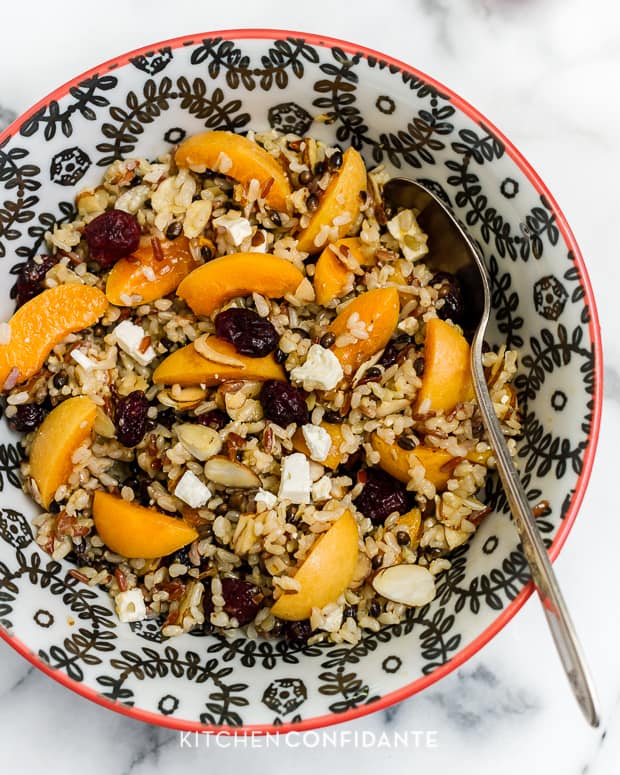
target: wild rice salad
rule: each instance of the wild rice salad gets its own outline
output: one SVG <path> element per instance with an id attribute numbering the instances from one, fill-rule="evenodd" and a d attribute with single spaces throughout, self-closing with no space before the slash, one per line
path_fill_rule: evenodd
<path id="1" fill-rule="evenodd" d="M 35 520 L 37 543 L 56 560 L 69 559 L 77 580 L 107 588 L 122 622 L 156 619 L 166 637 L 192 630 L 229 632 L 240 627 L 249 635 L 356 643 L 364 632 L 402 621 L 408 607 L 427 604 L 435 595 L 435 578 L 450 566 L 449 552 L 469 539 L 487 510 L 479 495 L 493 462 L 470 386 L 467 343 L 459 326 L 464 306 L 456 277 L 431 271 L 423 259 L 431 249 L 413 211 L 389 212 L 382 201 L 383 168 L 367 171 L 358 152 L 272 131 L 239 136 L 217 131 L 195 136 L 153 161 L 139 158 L 114 161 L 99 185 L 76 196 L 77 217 L 46 234 L 50 254 L 28 260 L 15 283 L 17 310 L 10 322 L 0 324 L 0 374 L 7 420 L 24 437 L 23 488 L 45 509 Z M 502 348 L 484 355 L 492 397 L 506 436 L 519 434 L 519 415 L 512 386 L 517 355 Z"/>

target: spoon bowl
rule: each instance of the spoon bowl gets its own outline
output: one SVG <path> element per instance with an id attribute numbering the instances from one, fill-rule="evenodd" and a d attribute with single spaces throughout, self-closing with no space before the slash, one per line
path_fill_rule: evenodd
<path id="1" fill-rule="evenodd" d="M 429 238 L 430 254 L 425 257 L 426 263 L 433 269 L 450 272 L 456 276 L 462 287 L 465 309 L 463 328 L 473 333 L 470 352 L 472 380 L 483 423 L 497 463 L 497 467 L 529 567 L 558 652 L 574 694 L 588 723 L 595 728 L 600 724 L 598 706 L 593 684 L 573 625 L 539 531 L 495 413 L 485 378 L 482 361 L 482 348 L 491 308 L 491 295 L 489 281 L 482 256 L 476 244 L 451 211 L 434 194 L 421 184 L 406 178 L 393 178 L 386 183 L 383 194 L 386 205 L 396 209 L 406 208 L 416 210 L 418 222 Z"/>

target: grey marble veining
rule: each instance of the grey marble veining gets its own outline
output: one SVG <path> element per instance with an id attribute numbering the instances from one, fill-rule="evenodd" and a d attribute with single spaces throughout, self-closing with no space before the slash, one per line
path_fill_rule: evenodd
<path id="1" fill-rule="evenodd" d="M 341 773 L 424 772 L 488 775 L 613 775 L 620 771 L 620 617 L 617 604 L 617 550 L 620 545 L 620 519 L 609 488 L 616 478 L 616 437 L 620 422 L 620 304 L 620 265 L 616 238 L 620 121 L 614 89 L 620 75 L 620 16 L 611 0 L 593 3 L 582 0 L 420 0 L 357 0 L 355 7 L 322 0 L 287 6 L 279 0 L 207 5 L 190 0 L 135 2 L 108 0 L 95 25 L 85 21 L 83 2 L 64 0 L 60 14 L 58 4 L 35 0 L 3 8 L 3 45 L 0 51 L 0 69 L 6 76 L 0 86 L 0 128 L 57 85 L 101 61 L 133 47 L 198 30 L 261 26 L 324 32 L 388 52 L 445 82 L 489 116 L 515 143 L 542 176 L 563 209 L 582 247 L 598 301 L 605 348 L 605 410 L 597 460 L 581 513 L 556 566 L 602 697 L 603 723 L 599 731 L 590 731 L 580 717 L 553 649 L 539 605 L 532 598 L 510 624 L 474 658 L 439 683 L 394 707 L 340 727 L 348 733 L 418 730 L 436 731 L 438 745 L 395 749 L 354 747 L 218 747 L 214 741 L 187 747 L 176 732 L 143 724 L 91 704 L 42 675 L 0 642 L 0 750 L 3 772 L 88 773 L 92 775 L 133 775 L 194 772 L 315 773 L 324 769 Z M 592 189 L 599 197 L 594 207 Z"/>

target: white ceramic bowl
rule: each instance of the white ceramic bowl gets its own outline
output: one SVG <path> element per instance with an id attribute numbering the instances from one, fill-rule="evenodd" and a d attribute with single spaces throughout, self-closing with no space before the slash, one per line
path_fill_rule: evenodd
<path id="1" fill-rule="evenodd" d="M 268 128 L 306 133 L 360 149 L 369 164 L 383 163 L 392 172 L 416 177 L 439 193 L 466 223 L 484 251 L 493 286 L 494 319 L 490 338 L 521 351 L 517 386 L 525 424 L 518 457 L 531 503 L 546 499 L 551 512 L 538 523 L 555 558 L 577 514 L 592 464 L 601 410 L 601 350 L 594 302 L 581 255 L 563 215 L 536 173 L 498 130 L 460 97 L 408 65 L 350 43 L 285 31 L 242 30 L 203 34 L 160 43 L 116 58 L 74 79 L 28 111 L 2 134 L 0 144 L 0 227 L 1 319 L 7 319 L 14 308 L 8 294 L 19 262 L 44 249 L 43 236 L 54 220 L 72 220 L 72 200 L 79 189 L 96 183 L 109 163 L 122 156 L 155 156 L 185 136 L 211 127 L 239 131 Z M 2 421 L 0 433 L 0 635 L 40 669 L 86 697 L 137 718 L 177 728 L 197 730 L 227 726 L 266 731 L 308 728 L 347 720 L 387 706 L 427 687 L 470 657 L 511 619 L 531 592 L 526 564 L 497 482 L 492 479 L 486 496 L 496 505 L 470 543 L 454 552 L 452 568 L 441 577 L 435 602 L 411 611 L 405 623 L 367 634 L 355 648 L 331 645 L 290 648 L 285 643 L 189 635 L 162 642 L 155 624 L 119 625 L 105 591 L 87 587 L 68 574 L 70 563 L 52 561 L 34 544 L 30 522 L 37 509 L 19 488 L 19 440 Z"/>

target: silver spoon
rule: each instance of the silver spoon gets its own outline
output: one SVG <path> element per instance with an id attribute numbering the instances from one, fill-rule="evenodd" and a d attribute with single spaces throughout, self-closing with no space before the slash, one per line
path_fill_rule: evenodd
<path id="1" fill-rule="evenodd" d="M 532 575 L 557 649 L 574 694 L 588 723 L 593 727 L 599 726 L 598 703 L 594 687 L 577 636 L 522 485 L 509 452 L 491 401 L 482 365 L 482 344 L 490 313 L 490 286 L 483 260 L 473 240 L 461 226 L 453 214 L 433 193 L 417 182 L 403 178 L 393 178 L 384 186 L 384 200 L 389 207 L 417 209 L 420 226 L 429 236 L 431 251 L 429 263 L 432 268 L 450 272 L 459 278 L 467 303 L 465 327 L 475 331 L 471 346 L 471 369 L 476 396 L 485 428 L 497 463 L 497 467 Z"/>

